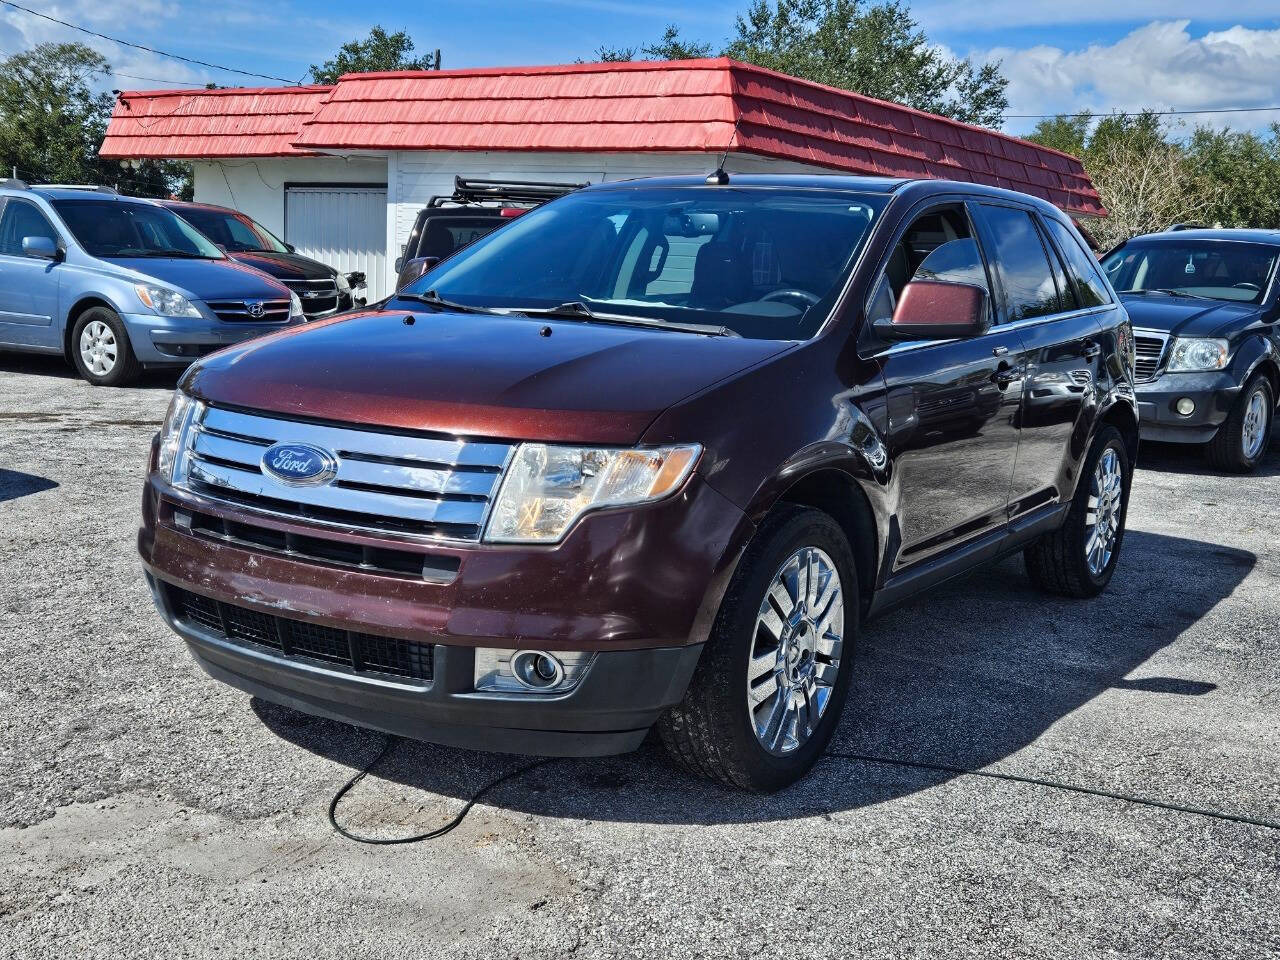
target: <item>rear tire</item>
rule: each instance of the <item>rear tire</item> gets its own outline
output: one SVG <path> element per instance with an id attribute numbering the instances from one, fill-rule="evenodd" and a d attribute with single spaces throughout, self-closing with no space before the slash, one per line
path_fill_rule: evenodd
<path id="1" fill-rule="evenodd" d="M 92 307 L 78 317 L 73 328 L 70 346 L 71 359 L 76 369 L 85 380 L 96 386 L 123 386 L 137 380 L 142 368 L 133 351 L 124 325 L 118 314 L 106 307 Z"/>
<path id="2" fill-rule="evenodd" d="M 1206 446 L 1206 453 L 1211 465 L 1218 470 L 1235 473 L 1248 473 L 1254 471 L 1267 453 L 1270 443 L 1275 402 L 1270 381 L 1259 371 L 1246 383 L 1226 421 L 1221 425 L 1214 437 Z"/>
<path id="3" fill-rule="evenodd" d="M 1120 555 L 1124 534 L 1132 469 L 1121 434 L 1115 427 L 1107 425 L 1099 431 L 1082 466 L 1076 490 L 1065 521 L 1059 529 L 1038 539 L 1024 550 L 1024 561 L 1029 578 L 1045 592 L 1073 598 L 1090 598 L 1100 593 L 1110 582 Z"/>
<path id="4" fill-rule="evenodd" d="M 829 515 L 815 509 L 789 506 L 775 511 L 760 527 L 738 566 L 683 702 L 661 717 L 656 727 L 669 753 L 689 771 L 739 789 L 762 793 L 780 790 L 804 776 L 819 759 L 836 728 L 848 692 L 860 608 L 854 557 L 843 531 Z"/>

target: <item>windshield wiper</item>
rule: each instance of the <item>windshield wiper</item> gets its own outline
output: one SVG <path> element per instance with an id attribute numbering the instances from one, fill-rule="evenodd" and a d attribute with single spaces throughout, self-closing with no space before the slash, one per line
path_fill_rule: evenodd
<path id="1" fill-rule="evenodd" d="M 392 299 L 399 299 L 412 300 L 424 303 L 441 311 L 449 310 L 456 312 L 501 315 L 509 315 L 507 311 L 498 310 L 490 308 L 459 303 L 440 297 L 435 290 L 429 290 L 422 294 L 401 292 L 394 295 Z"/>
<path id="2" fill-rule="evenodd" d="M 1133 293 L 1145 295 L 1153 293 L 1157 293 L 1178 298 L 1213 299 L 1213 298 L 1195 294 L 1176 289 L 1168 288 L 1144 288 L 1120 291 L 1124 293 Z"/>
<path id="3" fill-rule="evenodd" d="M 145 251 L 142 256 L 150 258 L 170 258 L 193 259 L 222 259 L 220 258 L 174 249 L 167 249 L 163 250 L 153 250 Z"/>
<path id="4" fill-rule="evenodd" d="M 555 307 L 541 309 L 525 308 L 521 311 L 531 316 L 558 317 L 671 330 L 714 336 L 741 337 L 737 332 L 723 325 L 716 325 L 657 320 L 631 315 L 596 312 L 583 301 L 570 301 Z"/>

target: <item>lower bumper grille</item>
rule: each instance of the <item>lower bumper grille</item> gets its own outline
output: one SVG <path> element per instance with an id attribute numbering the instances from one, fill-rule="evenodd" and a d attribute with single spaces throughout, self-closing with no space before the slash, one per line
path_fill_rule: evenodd
<path id="1" fill-rule="evenodd" d="M 233 642 L 266 648 L 286 658 L 335 664 L 356 673 L 377 673 L 424 682 L 433 680 L 433 645 L 333 628 L 269 614 L 222 602 L 177 587 L 167 586 L 169 600 L 177 618 Z"/>

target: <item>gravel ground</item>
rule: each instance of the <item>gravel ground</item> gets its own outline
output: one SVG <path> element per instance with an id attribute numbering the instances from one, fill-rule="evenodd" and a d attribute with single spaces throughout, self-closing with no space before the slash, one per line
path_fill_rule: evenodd
<path id="1" fill-rule="evenodd" d="M 204 677 L 152 610 L 133 547 L 146 445 L 165 411 L 172 376 L 128 390 L 90 389 L 52 361 L 0 357 L 0 758 L 0 957 L 246 956 L 645 957 L 1088 957 L 1258 957 L 1280 955 L 1280 832 L 1040 787 L 833 758 L 800 785 L 770 798 L 744 797 L 684 778 L 652 743 L 626 758 L 555 762 L 497 789 L 446 838 L 407 847 L 362 847 L 335 836 L 324 817 L 332 791 L 381 748 L 380 736 L 258 702 Z M 1148 447 L 1135 483 L 1124 555 L 1110 592 L 1092 603 L 1071 603 L 1038 596 L 1015 560 L 977 573 L 869 626 L 858 654 L 856 688 L 832 749 L 1001 771 L 1263 818 L 1280 818 L 1280 452 L 1253 478 L 1215 477 L 1193 453 Z M 520 760 L 405 742 L 345 800 L 340 815 L 351 828 L 387 836 L 447 821 L 470 791 Z"/>

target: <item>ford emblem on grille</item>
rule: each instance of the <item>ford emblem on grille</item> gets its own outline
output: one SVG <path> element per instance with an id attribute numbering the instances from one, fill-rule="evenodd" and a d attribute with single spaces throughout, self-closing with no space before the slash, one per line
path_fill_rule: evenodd
<path id="1" fill-rule="evenodd" d="M 336 475 L 337 461 L 334 455 L 328 451 L 310 444 L 281 442 L 273 445 L 265 451 L 261 463 L 264 472 L 286 484 L 298 486 L 313 486 L 327 483 Z"/>

